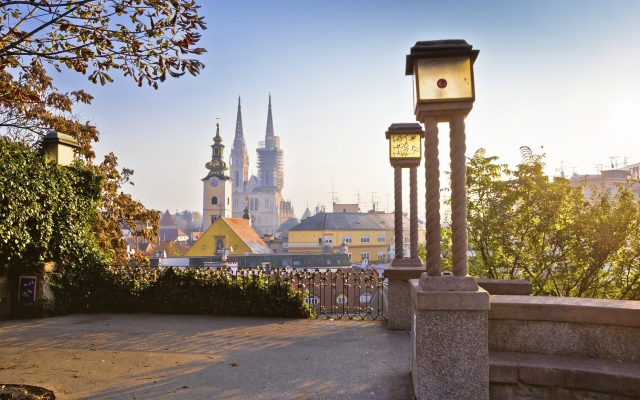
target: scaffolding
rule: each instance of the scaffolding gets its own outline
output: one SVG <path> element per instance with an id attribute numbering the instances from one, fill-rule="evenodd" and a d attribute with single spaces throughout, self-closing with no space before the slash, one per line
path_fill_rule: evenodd
<path id="1" fill-rule="evenodd" d="M 257 150 L 258 155 L 257 160 L 257 164 L 259 172 L 258 176 L 259 180 L 259 186 L 275 187 L 280 190 L 284 187 L 284 163 L 283 152 L 279 147 L 279 138 L 275 136 L 275 140 L 269 140 L 268 142 L 260 141 Z"/>

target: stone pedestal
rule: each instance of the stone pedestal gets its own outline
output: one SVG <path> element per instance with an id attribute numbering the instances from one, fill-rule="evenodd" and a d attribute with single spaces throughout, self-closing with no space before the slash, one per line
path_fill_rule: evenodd
<path id="1" fill-rule="evenodd" d="M 420 264 L 418 267 L 396 266 L 393 265 L 385 269 L 384 274 L 385 278 L 388 279 L 388 293 L 386 298 L 388 306 L 385 315 L 387 319 L 386 323 L 387 329 L 398 330 L 403 330 L 407 331 L 411 330 L 412 311 L 412 305 L 409 281 L 411 279 L 418 279 L 425 269 Z M 396 260 L 413 260 L 411 259 L 393 259 Z"/>
<path id="2" fill-rule="evenodd" d="M 424 273 L 419 280 L 410 280 L 409 284 L 413 306 L 411 340 L 411 371 L 415 396 L 420 399 L 489 399 L 488 322 L 489 294 L 477 286 L 474 278 L 467 276 L 428 276 Z"/>

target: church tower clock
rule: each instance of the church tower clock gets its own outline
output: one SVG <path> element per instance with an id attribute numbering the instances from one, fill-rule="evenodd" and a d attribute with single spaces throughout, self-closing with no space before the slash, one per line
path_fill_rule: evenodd
<path id="1" fill-rule="evenodd" d="M 228 218 L 232 216 L 231 196 L 232 192 L 232 182 L 230 177 L 225 174 L 229 168 L 224 160 L 224 147 L 219 130 L 219 117 L 216 126 L 216 135 L 213 140 L 211 161 L 207 162 L 205 166 L 209 171 L 206 177 L 202 179 L 203 185 L 203 231 L 206 231 L 216 219 L 221 217 Z"/>

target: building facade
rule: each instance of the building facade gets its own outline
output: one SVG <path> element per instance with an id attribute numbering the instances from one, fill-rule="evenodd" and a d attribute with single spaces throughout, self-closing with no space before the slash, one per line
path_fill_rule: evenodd
<path id="1" fill-rule="evenodd" d="M 593 190 L 599 191 L 608 191 L 612 197 L 618 193 L 620 187 L 630 189 L 635 199 L 640 200 L 640 184 L 636 183 L 640 176 L 640 164 L 635 164 L 621 169 L 602 170 L 599 174 L 587 175 L 582 175 L 574 174 L 569 180 L 571 187 L 577 188 L 581 186 L 584 181 L 586 184 L 583 188 L 584 197 L 588 200 L 592 198 Z"/>
<path id="2" fill-rule="evenodd" d="M 337 252 L 342 244 L 347 246 L 352 262 L 359 263 L 364 259 L 374 262 L 388 262 L 395 244 L 394 227 L 394 214 L 380 213 L 358 213 L 340 212 L 338 213 L 320 213 L 305 219 L 298 225 L 288 230 L 287 248 L 288 252 L 306 253 Z M 403 243 L 409 243 L 409 232 L 410 225 L 408 217 L 403 217 Z M 425 225 L 419 224 L 419 243 L 425 243 Z"/>
<path id="3" fill-rule="evenodd" d="M 275 136 L 273 121 L 271 101 L 271 95 L 269 95 L 267 122 L 265 140 L 259 143 L 257 151 L 257 159 L 258 175 L 249 176 L 249 161 L 248 150 L 244 136 L 242 123 L 241 100 L 239 96 L 236 127 L 234 141 L 229 160 L 232 183 L 231 187 L 232 197 L 232 217 L 240 218 L 246 205 L 251 215 L 252 228 L 261 236 L 266 234 L 274 235 L 280 225 L 295 216 L 291 202 L 283 199 L 282 192 L 284 185 L 284 160 L 283 151 L 280 147 L 279 137 Z"/>

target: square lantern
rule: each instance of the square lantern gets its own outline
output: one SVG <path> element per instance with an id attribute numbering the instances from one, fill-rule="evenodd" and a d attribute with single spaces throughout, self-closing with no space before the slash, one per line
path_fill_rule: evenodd
<path id="1" fill-rule="evenodd" d="M 59 165 L 70 165 L 73 161 L 75 157 L 75 151 L 80 147 L 77 142 L 72 136 L 54 131 L 50 131 L 42 138 L 42 144 L 45 155 L 48 159 L 54 161 Z"/>
<path id="2" fill-rule="evenodd" d="M 385 134 L 389 142 L 389 158 L 392 166 L 408 167 L 419 166 L 422 158 L 422 149 L 421 140 L 424 136 L 424 131 L 419 123 L 397 123 L 391 125 Z"/>
<path id="3" fill-rule="evenodd" d="M 437 40 L 435 41 L 421 41 L 411 48 L 410 54 L 406 56 L 406 75 L 412 75 L 414 83 L 413 87 L 414 93 L 414 107 L 420 103 L 433 103 L 467 101 L 472 103 L 475 99 L 473 65 L 480 51 L 474 49 L 464 40 Z"/>

